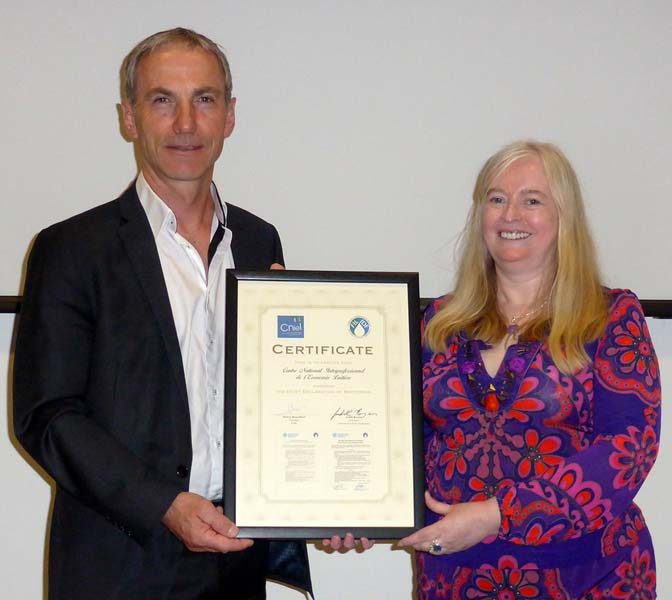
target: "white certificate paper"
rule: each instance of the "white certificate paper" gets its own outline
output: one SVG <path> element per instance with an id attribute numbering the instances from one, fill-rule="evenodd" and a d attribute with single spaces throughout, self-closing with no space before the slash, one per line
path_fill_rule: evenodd
<path id="1" fill-rule="evenodd" d="M 235 375 L 232 382 L 227 370 L 227 453 L 236 457 L 226 456 L 227 513 L 235 505 L 235 521 L 243 533 L 256 537 L 309 537 L 349 531 L 373 537 L 389 536 L 418 526 L 418 410 L 419 396 L 413 367 L 418 350 L 417 323 L 410 320 L 408 280 L 399 274 L 346 274 L 303 272 L 282 272 L 278 275 L 234 279 L 233 273 L 235 315 L 227 315 L 227 334 L 230 326 L 236 331 L 235 343 L 227 336 L 227 364 L 235 351 Z M 235 410 L 235 427 L 229 420 Z"/>

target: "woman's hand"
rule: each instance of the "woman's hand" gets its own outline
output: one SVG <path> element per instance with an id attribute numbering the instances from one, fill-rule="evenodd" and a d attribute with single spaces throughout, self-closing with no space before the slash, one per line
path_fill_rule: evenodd
<path id="1" fill-rule="evenodd" d="M 368 550 L 374 545 L 374 541 L 364 537 L 357 541 L 351 533 L 347 533 L 344 538 L 335 535 L 330 538 L 326 538 L 322 540 L 322 545 L 326 548 L 336 550 L 348 550 L 356 548 L 359 542 L 362 550 Z"/>
<path id="2" fill-rule="evenodd" d="M 428 552 L 432 554 L 447 554 L 464 550 L 480 542 L 487 537 L 498 534 L 501 521 L 501 517 L 498 504 L 495 498 L 480 502 L 468 502 L 451 505 L 440 502 L 431 497 L 430 493 L 425 491 L 425 499 L 427 507 L 437 514 L 444 515 L 442 519 L 404 538 L 397 543 L 399 547 L 411 547 L 416 550 Z"/>

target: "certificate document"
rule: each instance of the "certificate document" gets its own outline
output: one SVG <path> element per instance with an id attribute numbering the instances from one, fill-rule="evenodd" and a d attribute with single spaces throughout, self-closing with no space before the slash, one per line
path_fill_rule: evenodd
<path id="1" fill-rule="evenodd" d="M 423 476 L 422 459 L 417 274 L 283 271 L 245 273 L 231 270 L 227 274 L 227 316 L 225 438 L 225 511 L 240 527 L 242 537 L 319 537 L 350 532 L 371 537 L 399 537 L 421 525 Z"/>

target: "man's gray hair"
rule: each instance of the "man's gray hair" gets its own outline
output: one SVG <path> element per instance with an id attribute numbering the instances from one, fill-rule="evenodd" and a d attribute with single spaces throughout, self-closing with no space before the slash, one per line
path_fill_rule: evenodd
<path id="1" fill-rule="evenodd" d="M 225 98 L 228 103 L 232 94 L 232 79 L 228 60 L 219 45 L 203 35 L 189 29 L 179 27 L 156 33 L 142 40 L 131 50 L 122 63 L 120 73 L 122 97 L 132 104 L 136 103 L 136 81 L 138 65 L 144 57 L 159 47 L 176 43 L 181 43 L 193 48 L 200 48 L 213 54 L 217 59 L 225 79 Z"/>

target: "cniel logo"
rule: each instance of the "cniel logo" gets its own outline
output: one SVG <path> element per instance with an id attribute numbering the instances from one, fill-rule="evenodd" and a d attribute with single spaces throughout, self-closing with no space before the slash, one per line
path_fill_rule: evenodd
<path id="1" fill-rule="evenodd" d="M 285 316 L 279 315 L 277 318 L 277 338 L 304 338 L 304 316 Z"/>
<path id="2" fill-rule="evenodd" d="M 362 338 L 369 334 L 370 330 L 370 324 L 366 318 L 358 316 L 351 319 L 349 323 L 349 330 L 352 335 L 358 338 Z"/>

